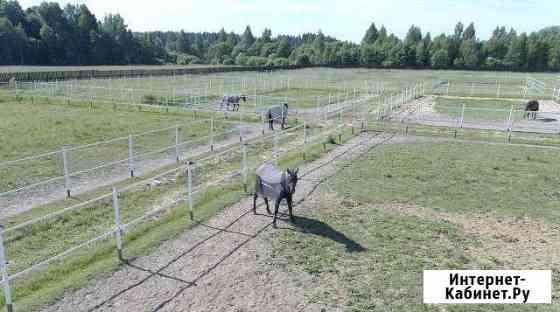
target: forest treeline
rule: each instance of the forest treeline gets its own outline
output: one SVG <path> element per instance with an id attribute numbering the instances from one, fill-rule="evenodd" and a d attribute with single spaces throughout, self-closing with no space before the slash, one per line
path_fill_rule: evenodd
<path id="1" fill-rule="evenodd" d="M 552 26 L 530 33 L 517 33 L 513 28 L 497 27 L 488 40 L 480 40 L 477 36 L 474 23 L 466 26 L 458 22 L 452 34 L 441 34 L 432 38 L 431 33 L 425 33 L 417 26 L 411 26 L 405 38 L 400 38 L 389 32 L 384 26 L 378 28 L 373 22 L 367 30 L 360 44 L 339 40 L 325 35 L 321 32 L 298 35 L 272 35 L 271 29 L 265 29 L 260 36 L 254 36 L 249 25 L 241 35 L 226 31 L 197 33 L 189 32 L 132 32 L 119 14 L 108 14 L 100 20 L 84 5 L 67 5 L 62 8 L 56 2 L 46 2 L 23 10 L 16 0 L 0 0 L 0 65 L 110 65 L 133 64 L 213 64 L 258 66 L 283 65 L 358 65 L 391 68 L 471 69 L 541 71 L 560 71 L 560 26 Z"/>

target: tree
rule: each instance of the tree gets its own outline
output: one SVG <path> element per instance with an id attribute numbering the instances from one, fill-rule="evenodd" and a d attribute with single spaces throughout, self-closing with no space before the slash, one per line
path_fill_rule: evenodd
<path id="1" fill-rule="evenodd" d="M 372 23 L 366 32 L 362 40 L 362 45 L 365 44 L 374 44 L 378 37 L 378 31 L 376 27 L 375 23 Z"/>
<path id="2" fill-rule="evenodd" d="M 290 54 L 290 48 L 289 44 L 288 39 L 284 37 L 278 41 L 278 47 L 277 45 L 276 53 L 277 57 L 282 58 L 288 58 Z"/>
<path id="3" fill-rule="evenodd" d="M 467 27 L 463 33 L 462 41 L 469 40 L 476 40 L 476 32 L 475 28 L 474 23 L 471 22 L 468 27 Z"/>
<path id="4" fill-rule="evenodd" d="M 527 34 L 523 33 L 517 37 L 512 39 L 509 45 L 508 50 L 506 54 L 504 63 L 507 68 L 511 70 L 521 70 L 527 68 Z"/>
<path id="5" fill-rule="evenodd" d="M 473 39 L 463 40 L 459 52 L 460 57 L 457 59 L 460 59 L 461 65 L 469 69 L 477 69 L 480 64 L 480 48 L 477 42 Z"/>
<path id="6" fill-rule="evenodd" d="M 447 50 L 441 49 L 436 51 L 433 55 L 431 60 L 431 64 L 434 69 L 443 69 L 448 67 L 449 59 Z"/>

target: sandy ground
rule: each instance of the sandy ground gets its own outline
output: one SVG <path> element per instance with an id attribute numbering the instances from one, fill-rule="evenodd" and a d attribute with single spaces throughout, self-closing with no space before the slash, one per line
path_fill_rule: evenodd
<path id="1" fill-rule="evenodd" d="M 222 213 L 171 241 L 164 243 L 153 254 L 130 261 L 107 279 L 97 281 L 74 293 L 68 294 L 58 302 L 47 307 L 42 311 L 325 311 L 337 311 L 338 307 L 326 307 L 306 301 L 306 290 L 320 287 L 321 283 L 305 272 L 295 272 L 290 268 L 271 261 L 271 240 L 276 232 L 271 226 L 271 217 L 264 214 L 266 210 L 260 205 L 258 215 L 253 215 L 251 208 L 253 200 L 248 198 L 226 209 Z M 299 202 L 314 191 L 319 181 L 336 170 L 341 160 L 347 160 L 388 139 L 387 134 L 374 137 L 364 136 L 357 137 L 301 170 L 305 173 L 299 183 L 295 200 Z M 289 223 L 280 220 L 279 227 L 290 227 Z M 294 210 L 305 209 L 303 205 L 298 205 Z M 287 207 L 280 207 L 284 212 Z"/>

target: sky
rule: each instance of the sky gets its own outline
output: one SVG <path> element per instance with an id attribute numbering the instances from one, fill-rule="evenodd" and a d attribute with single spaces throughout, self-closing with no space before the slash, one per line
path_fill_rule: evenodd
<path id="1" fill-rule="evenodd" d="M 360 0 L 198 0 L 162 0 L 156 1 L 134 0 L 75 0 L 73 1 L 58 1 L 63 7 L 66 3 L 85 4 L 100 20 L 106 13 L 120 13 L 133 31 L 170 30 L 183 30 L 190 32 L 227 30 L 241 33 L 248 24 L 255 35 L 260 35 L 264 28 L 272 28 L 273 35 L 282 34 L 296 34 L 321 31 L 325 34 L 344 40 L 359 42 L 371 23 L 375 22 L 377 26 L 385 25 L 387 29 L 402 38 L 411 25 L 419 25 L 424 33 L 428 31 L 434 36 L 444 32 L 451 33 L 456 23 L 461 21 L 465 26 L 474 21 L 478 38 L 487 39 L 496 26 L 514 27 L 518 32 L 531 32 L 547 26 L 560 24 L 560 1 L 556 0 Z M 39 4 L 42 0 L 18 0 L 24 8 Z"/>

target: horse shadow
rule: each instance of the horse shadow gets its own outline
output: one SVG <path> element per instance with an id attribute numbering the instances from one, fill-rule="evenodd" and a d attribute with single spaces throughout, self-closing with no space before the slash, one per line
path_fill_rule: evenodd
<path id="1" fill-rule="evenodd" d="M 327 238 L 340 244 L 345 246 L 347 252 L 353 253 L 358 252 L 363 252 L 367 250 L 367 249 L 357 242 L 351 239 L 344 234 L 338 231 L 326 223 L 319 220 L 314 219 L 300 216 L 294 216 L 294 222 L 290 228 L 281 228 L 285 229 L 297 231 L 305 234 L 309 234 Z"/>

